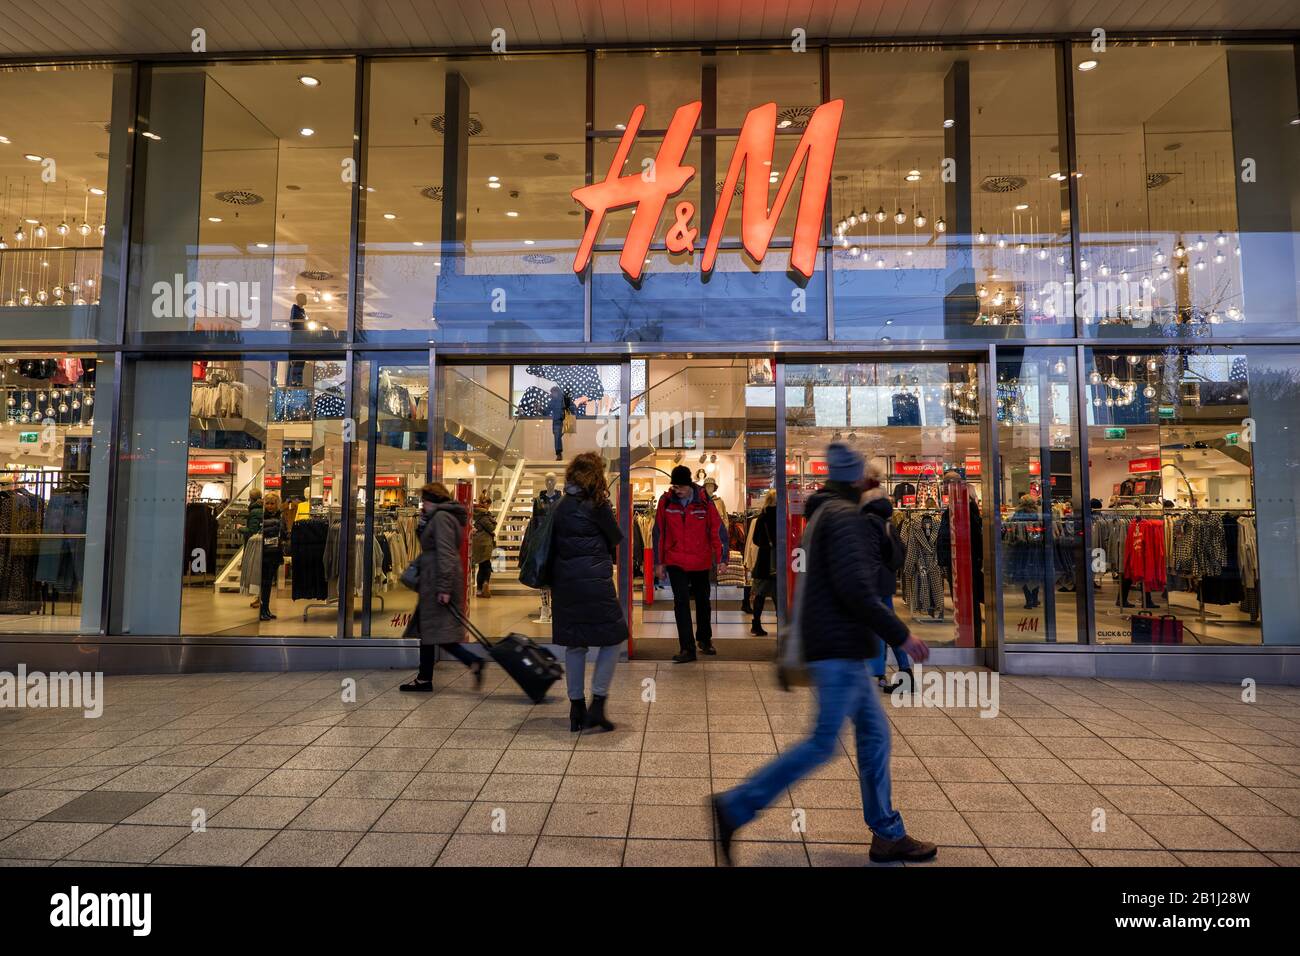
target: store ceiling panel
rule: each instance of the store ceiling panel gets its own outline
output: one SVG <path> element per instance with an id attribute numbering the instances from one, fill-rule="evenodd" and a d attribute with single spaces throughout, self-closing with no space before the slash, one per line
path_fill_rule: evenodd
<path id="1" fill-rule="evenodd" d="M 928 0 L 480 0 L 473 4 L 455 0 L 190 0 L 6 0 L 0 8 L 0 56 L 19 57 L 65 54 L 119 55 L 189 53 L 193 28 L 206 30 L 209 53 L 262 51 L 488 47 L 495 29 L 504 30 L 507 43 L 513 47 L 654 42 L 721 42 L 766 38 L 788 40 L 793 29 L 802 27 L 810 38 L 969 36 L 1087 32 L 1099 26 L 1111 31 L 1300 30 L 1300 6 L 1292 0 L 1170 0 L 1164 3 L 1134 3 L 1129 0 L 1031 3 L 990 0 L 939 3 Z"/>

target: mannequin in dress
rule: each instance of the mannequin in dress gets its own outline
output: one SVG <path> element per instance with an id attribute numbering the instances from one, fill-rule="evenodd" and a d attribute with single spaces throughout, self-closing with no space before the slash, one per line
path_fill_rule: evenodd
<path id="1" fill-rule="evenodd" d="M 548 472 L 545 477 L 545 488 L 535 497 L 533 505 L 533 515 L 528 528 L 530 533 L 535 529 L 548 511 L 558 503 L 562 496 L 561 492 L 557 487 L 557 475 L 553 472 Z M 541 590 L 541 607 L 535 623 L 549 624 L 551 620 L 551 592 L 548 587 Z"/>

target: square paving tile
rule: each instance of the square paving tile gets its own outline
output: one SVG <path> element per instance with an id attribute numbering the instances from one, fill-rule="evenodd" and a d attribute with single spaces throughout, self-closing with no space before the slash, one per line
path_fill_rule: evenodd
<path id="1" fill-rule="evenodd" d="M 108 823 L 54 822 L 39 821 L 32 823 L 0 842 L 0 859 L 13 860 L 57 860 L 87 843 L 109 827 Z"/>
<path id="2" fill-rule="evenodd" d="M 286 826 L 313 802 L 308 797 L 245 796 L 238 797 L 209 819 L 208 826 L 218 828 L 255 828 L 280 829 Z"/>
<path id="3" fill-rule="evenodd" d="M 1258 816 L 1236 816 L 1225 815 L 1218 817 L 1220 822 L 1257 849 L 1264 851 L 1293 852 L 1300 851 L 1300 821 L 1292 817 Z"/>
<path id="4" fill-rule="evenodd" d="M 205 831 L 191 833 L 158 858 L 157 863 L 165 865 L 231 866 L 241 866 L 276 835 L 276 831 L 268 829 L 244 829 L 210 828 Z"/>
<path id="5" fill-rule="evenodd" d="M 538 838 L 530 860 L 530 866 L 553 867 L 621 867 L 625 842 L 623 838 L 603 838 L 544 835 Z"/>
<path id="6" fill-rule="evenodd" d="M 713 841 L 665 839 L 643 839 L 629 838 L 625 845 L 622 866 L 634 867 L 709 867 L 715 865 L 715 847 Z"/>
<path id="7" fill-rule="evenodd" d="M 342 866 L 360 866 L 371 867 L 384 866 L 425 867 L 432 866 L 450 838 L 449 834 L 391 833 L 371 832 L 364 835 L 342 862 Z"/>
<path id="8" fill-rule="evenodd" d="M 62 805 L 41 817 L 43 821 L 54 822 L 118 823 L 135 813 L 161 796 L 161 792 L 146 792 L 101 790 L 88 792 Z"/>
<path id="9" fill-rule="evenodd" d="M 623 838 L 627 835 L 631 805 L 563 805 L 553 804 L 542 832 L 546 836 Z"/>
<path id="10" fill-rule="evenodd" d="M 190 826 L 157 826 L 124 824 L 115 825 L 69 854 L 68 859 L 96 862 L 150 863 L 192 832 Z"/>
<path id="11" fill-rule="evenodd" d="M 1251 846 L 1229 830 L 1208 816 L 1202 815 L 1177 815 L 1133 814 L 1132 819 L 1166 848 L 1172 850 L 1250 850 Z"/>
<path id="12" fill-rule="evenodd" d="M 456 834 L 451 836 L 438 858 L 435 866 L 467 866 L 516 867 L 527 866 L 539 838 L 535 835 L 495 834 Z"/>
<path id="13" fill-rule="evenodd" d="M 339 798 L 321 797 L 313 801 L 288 824 L 291 829 L 368 831 L 393 802 L 385 799 L 361 798 Z"/>
<path id="14" fill-rule="evenodd" d="M 251 858 L 246 865 L 253 866 L 301 867 L 332 867 L 340 865 L 363 835 L 356 832 L 286 830 L 278 833 Z"/>
<path id="15" fill-rule="evenodd" d="M 456 831 L 470 806 L 469 802 L 453 801 L 431 801 L 399 799 L 393 801 L 374 826 L 374 831 L 399 832 L 450 833 Z"/>

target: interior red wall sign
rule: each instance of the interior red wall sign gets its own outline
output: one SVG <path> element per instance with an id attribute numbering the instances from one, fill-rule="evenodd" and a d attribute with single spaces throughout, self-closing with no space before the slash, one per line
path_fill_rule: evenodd
<path id="1" fill-rule="evenodd" d="M 777 126 L 777 105 L 773 102 L 751 109 L 743 123 L 718 200 L 700 263 L 705 273 L 713 270 L 729 209 L 743 171 L 745 186 L 742 197 L 741 235 L 743 247 L 755 261 L 762 262 L 799 169 L 805 164 L 790 258 L 790 267 L 811 278 L 816 263 L 833 158 L 845 101 L 836 99 L 818 107 L 812 114 L 781 179 L 772 206 L 767 206 Z M 682 190 L 695 174 L 695 167 L 681 164 L 702 109 L 701 100 L 678 107 L 657 153 L 651 176 L 641 172 L 621 175 L 647 108 L 643 104 L 635 106 L 604 180 L 572 190 L 572 197 L 592 212 L 573 262 L 575 274 L 587 267 L 605 212 L 630 206 L 636 207 L 619 260 L 622 270 L 634 280 L 639 278 L 667 200 Z M 676 204 L 673 223 L 664 237 L 667 248 L 674 253 L 694 252 L 699 229 L 691 223 L 696 210 L 690 201 Z"/>

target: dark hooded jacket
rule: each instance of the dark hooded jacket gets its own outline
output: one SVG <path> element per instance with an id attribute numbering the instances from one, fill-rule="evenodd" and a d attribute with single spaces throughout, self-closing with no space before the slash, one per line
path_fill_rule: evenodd
<path id="1" fill-rule="evenodd" d="M 902 542 L 891 526 L 893 506 L 887 495 L 862 503 L 860 510 L 866 521 L 868 546 L 871 554 L 878 556 L 877 579 L 873 582 L 877 594 L 883 598 L 894 593 L 897 580 L 896 568 L 901 567 L 905 556 Z"/>
<path id="2" fill-rule="evenodd" d="M 625 615 L 614 585 L 613 570 L 619 544 L 623 537 L 609 502 L 596 504 L 575 485 L 567 485 L 559 503 L 555 505 L 552 527 L 552 641 L 561 646 L 594 647 L 616 645 L 628 639 L 628 628 Z"/>
<path id="3" fill-rule="evenodd" d="M 801 544 L 806 554 L 806 566 L 800 588 L 799 618 L 805 657 L 808 661 L 831 659 L 868 659 L 876 655 L 880 638 L 896 648 L 908 637 L 908 628 L 883 601 L 882 586 L 890 572 L 882 567 L 881 552 L 873 543 L 868 520 L 860 511 L 856 488 L 832 481 L 808 499 L 804 511 L 810 522 L 817 517 L 814 536 L 805 535 Z"/>
<path id="4" fill-rule="evenodd" d="M 437 594 L 449 593 L 453 604 L 463 615 L 465 608 L 465 586 L 461 545 L 465 535 L 468 513 L 465 507 L 456 501 L 446 500 L 434 504 L 432 510 L 421 515 L 417 532 L 421 547 L 419 559 L 419 581 L 417 609 L 402 637 L 418 637 L 422 645 L 460 643 L 464 638 L 464 626 L 448 607 L 438 602 Z"/>

